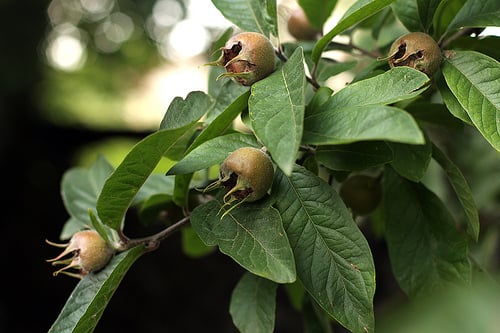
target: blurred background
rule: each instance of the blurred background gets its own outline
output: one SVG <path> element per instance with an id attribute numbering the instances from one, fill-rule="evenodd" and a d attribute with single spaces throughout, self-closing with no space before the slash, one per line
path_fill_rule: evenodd
<path id="1" fill-rule="evenodd" d="M 77 282 L 65 276 L 52 277 L 53 267 L 44 261 L 57 253 L 44 240 L 58 241 L 61 229 L 68 217 L 60 195 L 60 181 L 65 171 L 72 167 L 90 165 L 100 153 L 116 166 L 135 143 L 157 128 L 171 100 L 177 96 L 185 97 L 192 90 L 206 90 L 208 71 L 204 65 L 212 53 L 211 42 L 231 25 L 208 0 L 56 0 L 25 1 L 3 0 L 0 4 L 0 167 L 4 186 L 0 244 L 4 287 L 0 297 L 0 332 L 43 332 L 49 329 Z M 188 258 L 182 253 L 180 235 L 175 235 L 162 243 L 159 250 L 144 256 L 134 265 L 106 309 L 95 332 L 199 332 L 236 332 L 228 312 L 230 293 L 243 272 L 231 259 L 217 253 L 201 259 Z M 498 269 L 498 230 L 500 191 L 500 159 L 473 131 L 466 131 L 455 138 L 458 143 L 471 147 L 466 156 L 457 151 L 456 159 L 468 177 L 482 211 L 486 240 L 477 250 L 478 260 L 487 267 Z M 384 244 L 368 234 L 378 267 L 377 303 L 384 309 L 405 298 L 392 278 Z M 277 325 L 280 332 L 301 332 L 302 322 L 288 302 L 284 290 L 278 289 Z M 349 81 L 348 74 L 331 83 L 333 88 Z M 297 4 L 293 1 L 278 1 L 285 10 Z M 345 0 L 339 11 L 353 2 Z M 494 175 L 489 179 L 480 178 L 480 174 Z M 289 38 L 284 32 L 282 42 Z"/>

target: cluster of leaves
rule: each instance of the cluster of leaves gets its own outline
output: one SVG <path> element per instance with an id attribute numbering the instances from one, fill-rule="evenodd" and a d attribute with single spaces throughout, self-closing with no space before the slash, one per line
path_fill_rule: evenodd
<path id="1" fill-rule="evenodd" d="M 71 218 L 65 229 L 65 236 L 84 226 L 93 224 L 100 231 L 122 236 L 126 213 L 133 207 L 142 213 L 153 207 L 165 205 L 187 212 L 191 225 L 172 223 L 186 234 L 187 249 L 193 232 L 207 247 L 201 253 L 209 253 L 215 246 L 248 271 L 234 289 L 229 310 L 238 329 L 243 332 L 272 332 L 274 327 L 275 296 L 277 285 L 286 284 L 319 310 L 315 315 L 335 320 L 354 333 L 373 332 L 375 325 L 373 302 L 375 290 L 375 269 L 371 250 L 355 219 L 338 194 L 334 185 L 351 173 L 371 171 L 383 176 L 383 203 L 372 218 L 387 243 L 394 275 L 400 286 L 410 297 L 426 294 L 449 284 L 470 284 L 472 268 L 468 255 L 468 243 L 477 241 L 479 233 L 478 212 L 466 180 L 459 169 L 432 139 L 432 131 L 438 129 L 444 132 L 464 126 L 474 126 L 494 149 L 500 150 L 500 82 L 500 67 L 495 49 L 496 37 L 479 38 L 463 33 L 464 29 L 499 25 L 499 1 L 358 0 L 354 3 L 335 26 L 317 41 L 279 45 L 282 60 L 273 74 L 247 88 L 229 80 L 216 81 L 221 69 L 212 69 L 208 92 L 193 91 L 185 99 L 177 98 L 170 105 L 158 130 L 139 142 L 115 170 L 102 157 L 89 169 L 70 169 L 62 181 L 63 198 Z M 374 40 L 389 21 L 399 20 L 409 31 L 425 31 L 451 49 L 434 78 L 408 67 L 389 68 L 386 62 L 373 58 L 358 71 L 352 83 L 335 93 L 327 86 L 327 80 L 343 71 L 352 69 L 356 63 L 338 63 L 326 57 L 326 52 L 332 49 L 331 39 L 340 34 L 350 35 L 367 24 L 369 18 Z M 254 203 L 244 203 L 221 217 L 221 193 L 202 194 L 197 188 L 210 180 L 210 171 L 238 147 L 266 147 L 276 165 L 276 175 L 269 195 Z M 81 280 L 50 332 L 88 332 L 94 329 L 107 303 L 128 269 L 148 248 L 140 244 L 118 254 L 106 268 Z M 278 38 L 278 12 L 275 0 L 213 0 L 214 5 L 240 29 Z M 438 163 L 447 176 L 463 211 L 453 216 L 441 199 L 421 182 L 432 159 Z M 334 0 L 318 2 L 302 0 L 300 4 L 316 27 L 321 28 L 337 4 Z M 176 161 L 165 175 L 152 172 L 163 157 Z M 213 45 L 215 49 L 226 41 L 233 31 L 229 30 Z M 237 130 L 233 125 L 239 115 L 247 130 Z M 349 53 L 358 48 L 345 48 Z"/>

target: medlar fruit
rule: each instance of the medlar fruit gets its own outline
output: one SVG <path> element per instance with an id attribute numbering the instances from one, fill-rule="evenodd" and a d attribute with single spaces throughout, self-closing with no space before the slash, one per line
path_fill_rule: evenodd
<path id="1" fill-rule="evenodd" d="M 413 32 L 402 36 L 395 41 L 393 43 L 390 49 L 388 61 L 391 68 L 398 66 L 407 66 L 418 70 L 426 74 L 430 77 L 437 71 L 441 63 L 442 57 L 441 49 L 433 38 L 427 34 L 422 32 Z"/>
<path id="2" fill-rule="evenodd" d="M 265 196 L 272 184 L 274 176 L 274 169 L 272 161 L 266 152 L 260 149 L 252 147 L 243 147 L 232 152 L 221 164 L 219 170 L 219 179 L 206 187 L 204 191 L 208 191 L 218 187 L 223 186 L 226 192 L 223 198 L 224 206 L 231 205 L 234 201 L 238 202 L 223 214 L 223 216 L 243 202 L 253 202 L 258 200 Z"/>
<path id="3" fill-rule="evenodd" d="M 56 257 L 47 261 L 52 263 L 52 265 L 67 265 L 52 274 L 55 276 L 62 273 L 75 277 L 81 278 L 91 272 L 97 271 L 105 267 L 112 257 L 116 250 L 109 244 L 94 230 L 84 230 L 75 233 L 67 244 L 59 244 L 46 241 L 49 244 L 57 247 L 61 247 L 65 248 L 63 252 Z M 71 268 L 77 269 L 77 273 L 67 272 Z M 69 259 L 61 259 L 69 254 L 73 255 Z"/>
<path id="4" fill-rule="evenodd" d="M 352 211 L 356 215 L 368 215 L 377 207 L 381 200 L 382 196 L 382 190 L 379 178 L 376 178 L 366 175 L 359 174 L 351 176 L 344 181 L 340 187 L 339 194 L 344 202 Z"/>
<path id="5" fill-rule="evenodd" d="M 271 74 L 274 70 L 275 66 L 275 50 L 269 39 L 261 33 L 253 32 L 242 32 L 231 37 L 222 49 L 221 57 L 213 63 L 208 65 L 216 65 L 225 67 L 226 72 L 219 76 L 233 77 L 236 81 L 245 86 L 249 86 Z"/>
<path id="6" fill-rule="evenodd" d="M 313 27 L 311 24 L 302 7 L 299 7 L 292 11 L 287 21 L 287 27 L 289 34 L 298 40 L 313 40 L 317 39 L 320 34 L 320 31 Z"/>

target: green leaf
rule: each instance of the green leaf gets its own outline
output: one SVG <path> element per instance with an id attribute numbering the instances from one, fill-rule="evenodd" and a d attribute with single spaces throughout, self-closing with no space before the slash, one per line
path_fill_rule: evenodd
<path id="1" fill-rule="evenodd" d="M 221 12 L 224 17 L 233 23 L 244 31 L 252 31 L 261 33 L 267 36 L 274 30 L 273 22 L 267 11 L 266 0 L 212 0 L 212 2 L 217 9 Z"/>
<path id="2" fill-rule="evenodd" d="M 385 142 L 358 142 L 360 143 L 355 143 L 343 145 L 321 146 L 317 148 L 315 156 L 317 160 L 328 168 L 333 170 L 348 171 L 363 170 L 371 167 L 380 166 L 393 160 L 393 152 Z"/>
<path id="3" fill-rule="evenodd" d="M 172 148 L 176 146 L 177 141 L 181 139 L 184 133 L 196 126 L 196 122 L 177 129 L 169 130 L 161 130 L 149 135 L 134 146 L 122 162 L 106 181 L 97 201 L 97 212 L 103 223 L 116 230 L 120 228 L 126 212 L 139 190 L 152 172 L 164 154 Z"/>
<path id="4" fill-rule="evenodd" d="M 170 104 L 160 124 L 160 129 L 176 129 L 190 124 L 197 121 L 208 111 L 212 103 L 211 98 L 203 92 L 199 91 L 191 91 L 185 99 L 179 97 L 175 97 Z"/>
<path id="5" fill-rule="evenodd" d="M 237 97 L 236 96 L 224 111 L 220 114 L 198 135 L 194 141 L 189 147 L 185 153 L 188 153 L 201 144 L 222 134 L 226 131 L 231 128 L 234 120 L 241 112 L 247 108 L 248 98 L 250 94 L 250 90 L 248 90 Z"/>
<path id="6" fill-rule="evenodd" d="M 242 108 L 240 112 L 248 105 L 239 105 L 244 95 L 247 102 L 250 90 L 249 87 L 241 85 L 233 80 L 217 80 L 217 77 L 225 71 L 224 67 L 221 71 L 217 71 L 213 78 L 209 77 L 209 82 L 224 82 L 221 87 L 212 98 L 214 99 L 214 104 L 207 115 L 206 123 L 210 124 L 224 112 L 227 114 L 222 118 L 226 118 L 228 113 L 232 115 L 232 112 L 227 110 L 229 109 L 234 111 L 236 107 Z"/>
<path id="7" fill-rule="evenodd" d="M 443 74 L 450 89 L 461 105 L 466 111 L 476 128 L 480 131 L 483 136 L 496 150 L 500 151 L 500 79 L 500 66 L 499 62 L 489 57 L 477 52 L 471 51 L 455 51 L 454 55 L 445 60 L 442 69 Z"/>
<path id="8" fill-rule="evenodd" d="M 277 284 L 264 278 L 259 277 L 247 272 L 242 277 L 232 292 L 230 306 L 229 310 L 235 325 L 241 333 L 272 333 L 274 330 L 275 320 L 276 294 Z"/>
<path id="9" fill-rule="evenodd" d="M 258 148 L 260 147 L 254 136 L 240 133 L 234 133 L 216 137 L 201 144 L 189 153 L 180 161 L 176 164 L 168 171 L 167 175 L 184 174 L 194 172 L 200 170 L 219 164 L 227 157 L 229 153 L 239 148 L 249 146 Z"/>
<path id="10" fill-rule="evenodd" d="M 445 1 L 441 1 L 436 10 L 434 15 L 433 26 L 434 31 L 433 35 L 437 37 L 441 37 L 445 32 L 450 24 L 466 1 L 467 0 L 447 0 Z"/>
<path id="11" fill-rule="evenodd" d="M 388 106 L 368 105 L 364 106 L 360 106 L 340 108 L 335 108 L 318 113 L 311 116 L 306 116 L 304 123 L 303 143 L 320 145 L 343 144 L 359 141 L 374 140 L 383 140 L 413 144 L 423 144 L 425 141 L 423 135 L 414 119 L 407 113 L 404 110 Z"/>
<path id="12" fill-rule="evenodd" d="M 221 252 L 233 258 L 236 262 L 249 271 L 257 275 L 279 283 L 289 283 L 295 281 L 296 275 L 293 254 L 278 212 L 273 207 L 260 207 L 256 204 L 245 203 L 233 209 L 222 217 L 224 209 L 219 201 L 213 200 L 205 204 L 196 207 L 191 214 L 191 224 L 204 243 L 209 246 L 218 245 Z"/>
<path id="13" fill-rule="evenodd" d="M 67 210 L 70 215 L 86 225 L 90 226 L 92 223 L 89 216 L 88 209 L 95 209 L 99 194 L 106 180 L 113 171 L 113 166 L 101 156 L 87 169 L 79 167 L 70 169 L 64 173 L 61 183 L 61 193 L 64 204 Z"/>
<path id="14" fill-rule="evenodd" d="M 386 105 L 413 98 L 419 95 L 423 90 L 428 88 L 429 78 L 423 73 L 417 70 L 404 66 L 400 66 L 392 69 L 384 73 L 371 78 L 356 82 L 349 85 L 342 89 L 332 96 L 328 102 L 323 105 L 323 109 L 338 108 L 353 106 L 357 106 L 381 104 Z"/>
<path id="15" fill-rule="evenodd" d="M 363 333 L 374 331 L 373 298 L 375 290 L 375 269 L 370 249 L 366 240 L 338 195 L 332 187 L 310 172 L 296 165 L 290 177 L 278 171 L 272 190 L 272 195 L 276 200 L 275 204 L 282 217 L 284 226 L 295 256 L 298 276 L 309 293 L 327 313 L 352 332 Z"/>
<path id="16" fill-rule="evenodd" d="M 456 15 L 448 27 L 447 31 L 455 30 L 464 27 L 475 27 L 500 26 L 500 2 L 497 0 L 483 0 L 479 1 L 475 0 L 468 0 Z"/>
<path id="17" fill-rule="evenodd" d="M 318 62 L 324 49 L 333 38 L 342 32 L 354 25 L 375 14 L 390 4 L 395 0 L 358 0 L 351 6 L 334 28 L 333 28 L 317 42 L 311 54 L 312 60 L 316 63 Z"/>
<path id="18" fill-rule="evenodd" d="M 449 284 L 458 284 L 470 281 L 471 268 L 468 259 L 467 241 L 455 228 L 453 218 L 438 197 L 421 184 L 408 181 L 400 177 L 387 167 L 384 176 L 384 208 L 386 217 L 385 224 L 385 233 L 393 272 L 401 288 L 411 297 L 430 293 Z"/>
<path id="19" fill-rule="evenodd" d="M 449 112 L 455 117 L 459 119 L 465 123 L 470 125 L 474 125 L 473 124 L 469 116 L 466 111 L 462 106 L 450 89 L 441 73 L 436 73 L 436 81 L 441 97 Z"/>
<path id="20" fill-rule="evenodd" d="M 210 97 L 201 91 L 194 91 L 189 93 L 185 100 L 180 97 L 174 98 L 169 107 L 160 125 L 160 129 L 167 129 L 171 130 L 180 128 L 192 123 L 199 119 L 210 109 L 212 102 Z M 186 130 L 182 137 L 177 141 L 175 146 L 171 147 L 165 154 L 165 156 L 172 160 L 179 160 L 183 155 L 197 128 L 193 127 L 188 130 Z"/>
<path id="21" fill-rule="evenodd" d="M 465 178 L 460 170 L 436 145 L 432 145 L 432 156 L 444 170 L 454 190 L 463 209 L 466 219 L 466 229 L 469 236 L 476 241 L 478 240 L 480 227 L 479 221 L 478 210 L 476 206 L 472 192 Z"/>
<path id="22" fill-rule="evenodd" d="M 392 5 L 393 10 L 398 18 L 409 31 L 421 31 L 428 32 L 432 24 L 433 20 L 434 14 L 441 0 L 396 0 Z"/>
<path id="23" fill-rule="evenodd" d="M 412 145 L 396 143 L 388 143 L 393 152 L 393 160 L 390 165 L 402 176 L 412 181 L 417 182 L 424 176 L 427 171 L 431 159 L 432 149 L 431 141 L 426 141 L 425 145 Z"/>
<path id="24" fill-rule="evenodd" d="M 181 229 L 182 247 L 183 253 L 192 258 L 198 258 L 203 257 L 215 251 L 215 246 L 209 246 L 205 245 L 196 233 L 192 227 L 189 225 Z"/>
<path id="25" fill-rule="evenodd" d="M 287 61 L 284 66 L 265 79 L 257 82 L 252 86 L 251 93 L 248 104 L 252 127 L 256 135 L 269 151 L 276 163 L 286 174 L 290 173 L 295 160 L 302 137 L 303 121 L 305 106 L 305 87 L 306 83 L 302 48 L 297 48 Z"/>
<path id="26" fill-rule="evenodd" d="M 144 247 L 138 246 L 127 251 L 117 254 L 104 269 L 96 273 L 91 273 L 83 278 L 74 289 L 56 320 L 50 329 L 48 333 L 88 333 L 93 332 L 102 314 L 117 288 L 128 270 L 137 259 L 145 252 Z"/>
<path id="27" fill-rule="evenodd" d="M 330 16 L 337 3 L 337 0 L 325 0 L 321 1 L 313 0 L 298 0 L 299 5 L 302 7 L 306 15 L 312 26 L 321 31 L 324 24 Z"/>

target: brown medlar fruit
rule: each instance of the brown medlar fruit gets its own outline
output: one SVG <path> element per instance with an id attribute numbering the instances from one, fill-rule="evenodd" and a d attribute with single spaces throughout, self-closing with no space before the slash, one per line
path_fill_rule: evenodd
<path id="1" fill-rule="evenodd" d="M 52 263 L 52 265 L 67 265 L 52 274 L 55 276 L 62 273 L 75 277 L 81 278 L 91 272 L 97 271 L 105 267 L 115 253 L 115 249 L 109 244 L 94 230 L 84 230 L 78 232 L 73 235 L 68 243 L 64 244 L 59 244 L 46 241 L 49 244 L 57 247 L 61 247 L 65 248 L 63 252 L 56 257 L 47 261 Z M 77 273 L 67 272 L 71 268 L 77 269 Z M 71 254 L 71 258 L 63 259 L 62 258 Z"/>
<path id="2" fill-rule="evenodd" d="M 418 70 L 426 74 L 430 77 L 437 71 L 441 63 L 442 57 L 441 49 L 433 38 L 428 34 L 421 32 L 413 32 L 402 36 L 394 41 L 390 49 L 388 61 L 391 68 L 398 66 L 407 66 Z"/>
<path id="3" fill-rule="evenodd" d="M 289 34 L 298 40 L 316 40 L 320 34 L 320 31 L 313 27 L 311 24 L 302 7 L 299 7 L 292 11 L 287 21 L 287 27 Z"/>
<path id="4" fill-rule="evenodd" d="M 249 86 L 271 74 L 274 70 L 275 66 L 275 50 L 269 39 L 265 35 L 255 32 L 242 32 L 231 37 L 222 49 L 221 57 L 213 63 L 208 65 L 216 65 L 225 67 L 226 72 L 219 76 L 233 77 L 236 81 L 245 86 Z"/>
<path id="5" fill-rule="evenodd" d="M 382 190 L 379 178 L 372 177 L 367 175 L 358 174 L 348 177 L 342 184 L 338 193 L 348 208 L 350 208 L 355 215 L 368 215 L 377 207 L 381 200 L 382 196 Z"/>

